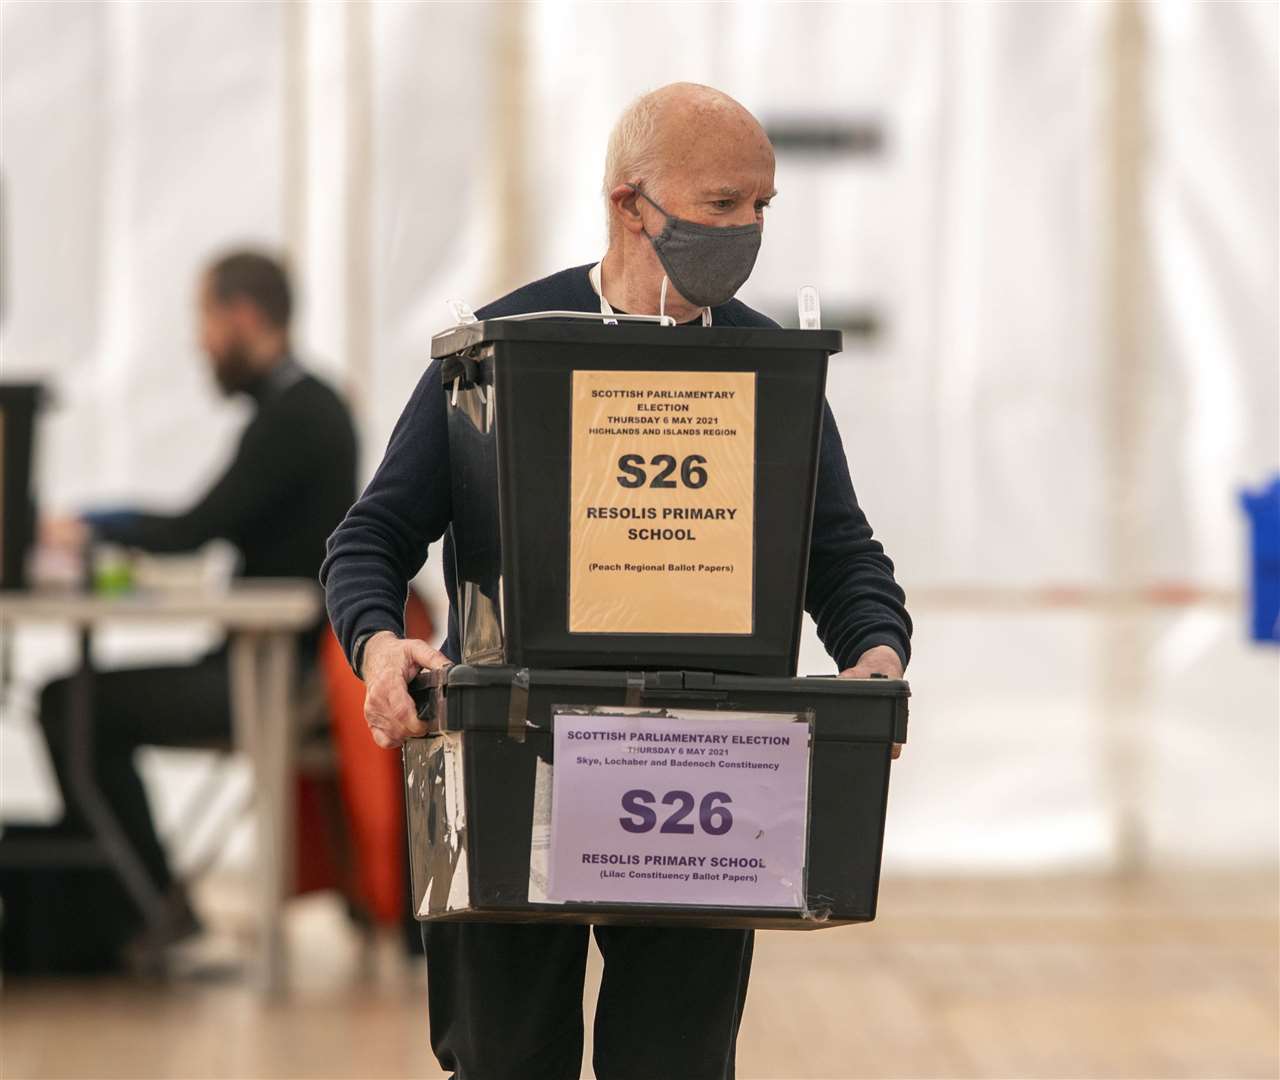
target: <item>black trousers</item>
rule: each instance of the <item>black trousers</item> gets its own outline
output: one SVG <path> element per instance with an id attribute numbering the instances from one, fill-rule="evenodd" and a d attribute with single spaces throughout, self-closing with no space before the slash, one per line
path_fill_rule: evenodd
<path id="1" fill-rule="evenodd" d="M 579 1080 L 583 1045 L 583 993 L 589 927 L 576 925 L 461 923 L 423 923 L 423 936 L 427 957 L 431 1046 L 442 1068 L 455 1071 L 456 1080 Z M 605 963 L 594 1027 L 594 1066 L 598 1080 L 732 1080 L 735 1073 L 735 1044 L 745 1000 L 753 948 L 752 931 L 599 926 L 592 928 Z"/>
<path id="2" fill-rule="evenodd" d="M 98 786 L 158 888 L 167 889 L 173 881 L 165 854 L 156 832 L 142 781 L 134 762 L 135 749 L 144 745 L 184 746 L 231 738 L 231 714 L 227 655 L 224 648 L 191 665 L 138 668 L 98 673 L 93 676 L 94 771 Z M 66 808 L 65 826 L 76 832 L 87 827 L 69 777 L 70 679 L 50 682 L 41 692 L 40 719 Z"/>

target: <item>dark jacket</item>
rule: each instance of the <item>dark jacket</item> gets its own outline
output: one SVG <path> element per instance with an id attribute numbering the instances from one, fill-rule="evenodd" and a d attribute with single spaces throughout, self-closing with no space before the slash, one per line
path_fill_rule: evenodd
<path id="1" fill-rule="evenodd" d="M 215 538 L 230 541 L 242 554 L 241 576 L 314 578 L 324 557 L 325 541 L 351 505 L 356 489 L 357 445 L 351 417 L 344 402 L 329 386 L 307 373 L 292 360 L 287 360 L 246 390 L 255 402 L 256 412 L 242 434 L 232 462 L 210 489 L 185 512 L 167 515 L 128 512 L 89 516 L 97 538 L 158 553 L 190 551 Z"/>
<path id="2" fill-rule="evenodd" d="M 418 383 L 393 432 L 383 460 L 371 482 L 330 539 L 322 574 L 331 623 L 350 659 L 359 639 L 382 629 L 402 633 L 407 583 L 424 564 L 429 545 L 444 537 L 443 563 L 450 604 L 447 639 L 441 650 L 455 663 L 460 655 L 452 539 L 447 532 L 451 519 L 451 493 L 445 400 L 438 361 L 431 364 Z M 911 624 L 893 568 L 857 503 L 838 430 L 828 405 L 822 434 L 805 608 L 814 617 L 822 642 L 841 669 L 852 666 L 863 652 L 876 645 L 890 645 L 905 662 L 909 659 Z M 589 266 L 580 266 L 531 283 L 477 311 L 479 319 L 546 310 L 599 311 L 599 299 L 588 279 Z M 735 300 L 712 309 L 713 325 L 774 328 L 778 324 Z"/>

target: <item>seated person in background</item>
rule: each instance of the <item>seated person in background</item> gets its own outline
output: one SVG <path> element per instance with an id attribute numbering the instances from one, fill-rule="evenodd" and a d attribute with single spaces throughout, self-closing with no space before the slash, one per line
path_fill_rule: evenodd
<path id="1" fill-rule="evenodd" d="M 282 265 L 263 254 L 239 251 L 216 260 L 203 275 L 199 287 L 201 342 L 217 382 L 226 395 L 246 394 L 257 408 L 225 473 L 191 508 L 180 514 L 120 513 L 45 522 L 45 539 L 57 545 L 82 547 L 96 539 L 153 552 L 189 552 L 216 538 L 229 541 L 240 550 L 242 577 L 317 579 L 327 537 L 355 499 L 357 441 L 348 408 L 334 390 L 301 368 L 290 349 L 291 288 Z M 96 776 L 103 794 L 158 887 L 167 894 L 169 918 L 142 943 L 155 950 L 198 928 L 182 889 L 175 884 L 153 824 L 142 782 L 132 760 L 140 745 L 178 745 L 230 738 L 231 720 L 227 649 L 223 646 L 194 664 L 113 671 L 100 674 L 94 682 Z M 40 699 L 40 717 L 64 799 L 67 828 L 83 829 L 84 817 L 68 784 L 67 751 L 68 679 L 46 685 Z M 299 641 L 302 663 L 313 663 L 323 619 Z"/>

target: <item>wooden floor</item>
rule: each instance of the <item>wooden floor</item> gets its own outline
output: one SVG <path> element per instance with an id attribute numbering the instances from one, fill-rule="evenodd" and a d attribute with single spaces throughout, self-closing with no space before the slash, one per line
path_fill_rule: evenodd
<path id="1" fill-rule="evenodd" d="M 739 1044 L 739 1077 L 758 1080 L 790 1078 L 1273 1078 L 1280 1074 L 1277 879 L 1271 876 L 976 881 L 886 880 L 881 893 L 881 919 L 872 925 L 804 934 L 773 932 L 758 935 L 751 994 Z M 219 1078 L 440 1077 L 427 1048 L 423 972 L 381 954 L 375 975 L 360 976 L 360 952 L 330 900 L 298 901 L 290 920 L 296 986 L 287 1002 L 264 1008 L 234 971 L 155 988 L 121 983 L 9 983 L 4 987 L 0 1055 L 3 1080 L 40 1077 Z M 227 951 L 226 935 L 206 944 L 201 962 L 208 964 Z M 587 998 L 591 1002 L 600 971 L 594 951 Z M 234 924 L 236 912 L 224 911 L 223 927 Z"/>

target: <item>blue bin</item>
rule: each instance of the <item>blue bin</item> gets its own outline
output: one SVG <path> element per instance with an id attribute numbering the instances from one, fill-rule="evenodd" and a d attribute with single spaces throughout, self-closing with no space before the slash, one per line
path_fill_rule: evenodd
<path id="1" fill-rule="evenodd" d="M 1280 474 L 1272 480 L 1269 486 L 1257 491 L 1242 491 L 1242 503 L 1250 519 L 1251 533 L 1251 635 L 1256 641 L 1280 642 Z"/>

